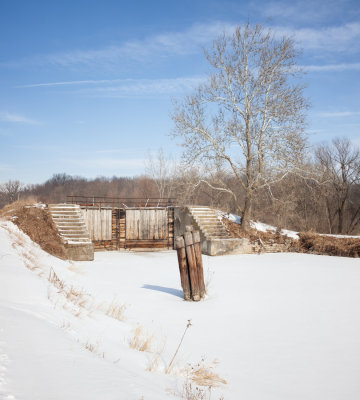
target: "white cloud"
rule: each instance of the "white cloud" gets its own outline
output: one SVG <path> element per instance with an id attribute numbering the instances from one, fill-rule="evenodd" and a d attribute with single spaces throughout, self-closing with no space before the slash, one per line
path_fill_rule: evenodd
<path id="1" fill-rule="evenodd" d="M 19 88 L 24 88 L 43 87 L 61 86 L 78 85 L 96 85 L 100 84 L 113 83 L 118 81 L 122 81 L 119 79 L 115 79 L 113 80 L 87 80 L 65 81 L 53 82 L 41 83 L 37 83 L 24 85 L 16 86 Z"/>
<path id="2" fill-rule="evenodd" d="M 334 71 L 338 71 L 338 72 L 354 70 L 355 71 L 360 70 L 360 63 L 343 63 L 339 64 L 318 65 L 307 65 L 303 66 L 304 69 L 310 72 L 319 72 Z"/>
<path id="3" fill-rule="evenodd" d="M 145 80 L 128 80 L 119 85 L 101 87 L 94 89 L 90 89 L 90 92 L 106 97 L 114 97 L 143 96 L 164 95 L 175 94 L 180 92 L 192 90 L 194 88 L 204 81 L 205 77 L 197 76 L 198 77 L 177 78 L 171 79 Z"/>
<path id="4" fill-rule="evenodd" d="M 252 3 L 253 8 L 258 13 L 264 17 L 267 18 L 291 21 L 295 23 L 311 24 L 317 22 L 325 21 L 333 18 L 339 15 L 351 14 L 354 19 L 358 13 L 347 0 L 329 0 L 325 1 L 321 0 L 295 0 L 291 1 L 272 1 L 257 3 Z"/>
<path id="5" fill-rule="evenodd" d="M 201 47 L 210 45 L 212 40 L 224 32 L 230 33 L 234 31 L 236 24 L 222 21 L 214 21 L 209 23 L 195 24 L 181 32 L 166 32 L 139 39 L 130 40 L 126 42 L 97 49 L 75 50 L 44 55 L 40 55 L 23 61 L 42 65 L 47 64 L 66 68 L 75 67 L 92 67 L 98 70 L 102 68 L 116 69 L 131 62 L 144 63 L 150 60 L 160 61 L 165 58 L 172 55 L 188 55 L 201 53 Z M 318 28 L 301 28 L 297 29 L 292 27 L 274 24 L 271 29 L 279 35 L 293 36 L 301 48 L 312 50 L 318 50 L 350 52 L 360 48 L 360 22 L 351 22 L 341 25 Z M 57 85 L 73 85 L 96 84 L 96 81 L 86 80 L 82 81 L 58 82 Z M 38 83 L 31 86 L 40 86 L 55 85 L 55 83 Z M 287 12 L 293 14 L 297 13 L 296 8 L 289 8 Z M 281 3 L 277 3 L 276 7 L 281 10 Z M 108 80 L 103 80 L 104 84 Z"/>
<path id="6" fill-rule="evenodd" d="M 75 81 L 53 82 L 32 84 L 21 86 L 25 88 L 60 86 L 89 86 L 86 88 L 80 91 L 104 97 L 117 97 L 140 96 L 155 95 L 170 94 L 174 94 L 185 91 L 191 90 L 205 80 L 205 76 L 191 76 L 189 77 L 185 77 L 157 79 L 124 79 L 102 80 L 85 80 Z"/>
<path id="7" fill-rule="evenodd" d="M 38 123 L 37 121 L 30 119 L 21 115 L 7 112 L 0 112 L 0 121 L 4 122 L 17 123 L 33 125 L 37 125 Z"/>
<path id="8" fill-rule="evenodd" d="M 52 64 L 65 67 L 76 65 L 114 65 L 125 60 L 134 60 L 138 62 L 144 61 L 151 57 L 157 57 L 160 55 L 175 54 L 180 55 L 191 54 L 199 51 L 199 47 L 207 43 L 224 31 L 230 31 L 234 29 L 236 25 L 225 22 L 216 21 L 211 23 L 203 24 L 196 24 L 182 32 L 177 32 L 163 33 L 150 36 L 141 40 L 133 40 L 117 45 L 113 45 L 94 50 L 84 50 L 56 53 L 38 57 L 37 61 L 42 63 L 46 62 Z"/>
<path id="9" fill-rule="evenodd" d="M 340 51 L 345 52 L 350 52 L 359 48 L 360 36 L 360 22 L 354 22 L 339 26 L 333 26 L 316 29 L 314 28 L 306 28 L 294 29 L 294 28 L 278 26 L 273 28 L 276 33 L 281 35 L 292 36 L 301 47 L 308 50 L 323 50 L 331 52 L 336 52 Z"/>
<path id="10" fill-rule="evenodd" d="M 360 111 L 344 111 L 342 112 L 326 112 L 318 113 L 317 115 L 320 117 L 328 118 L 329 117 L 347 117 L 358 116 L 360 115 Z"/>

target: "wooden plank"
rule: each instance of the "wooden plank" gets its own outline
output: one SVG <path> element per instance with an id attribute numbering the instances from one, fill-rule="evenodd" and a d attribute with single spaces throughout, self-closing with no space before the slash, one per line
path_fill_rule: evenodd
<path id="1" fill-rule="evenodd" d="M 191 290 L 192 298 L 195 302 L 200 300 L 200 294 L 197 269 L 195 254 L 193 243 L 193 238 L 191 232 L 185 232 L 184 236 L 186 252 L 187 260 L 189 271 Z"/>
<path id="2" fill-rule="evenodd" d="M 183 288 L 184 298 L 186 300 L 190 300 L 191 298 L 190 280 L 186 257 L 186 254 L 184 238 L 182 236 L 178 236 L 176 240 L 176 245 L 178 260 L 179 269 L 182 288 Z"/>
<path id="3" fill-rule="evenodd" d="M 203 266 L 201 248 L 201 244 L 200 233 L 199 231 L 195 231 L 193 232 L 192 233 L 193 239 L 196 264 L 198 278 L 198 282 L 200 294 L 200 296 L 202 299 L 205 295 L 205 286 L 204 279 Z"/>
<path id="4" fill-rule="evenodd" d="M 147 241 L 143 240 L 144 241 L 130 240 L 126 240 L 126 248 L 150 248 L 148 249 L 155 248 L 166 248 L 168 247 L 168 243 L 167 241 L 159 240 L 151 240 Z"/>

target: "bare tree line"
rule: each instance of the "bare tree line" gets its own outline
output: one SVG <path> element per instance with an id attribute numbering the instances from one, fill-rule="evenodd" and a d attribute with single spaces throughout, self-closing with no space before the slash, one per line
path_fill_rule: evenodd
<path id="1" fill-rule="evenodd" d="M 331 144 L 321 145 L 314 150 L 312 160 L 301 165 L 301 173 L 292 172 L 278 181 L 255 190 L 251 218 L 283 228 L 299 231 L 314 231 L 322 233 L 353 234 L 360 234 L 360 153 L 358 148 L 347 139 L 334 139 Z M 29 199 L 49 203 L 65 202 L 67 195 L 123 197 L 142 197 L 146 198 L 169 197 L 176 199 L 176 205 L 198 204 L 210 206 L 228 212 L 238 213 L 238 207 L 232 194 L 212 188 L 221 178 L 236 195 L 238 201 L 244 201 L 246 194 L 232 174 L 218 171 L 221 176 L 215 176 L 211 171 L 207 172 L 200 168 L 192 167 L 186 168 L 182 165 L 178 165 L 163 152 L 159 151 L 158 155 L 149 157 L 144 176 L 133 177 L 101 177 L 90 179 L 64 174 L 55 174 L 43 184 L 31 185 L 24 185 L 17 181 L 9 181 L 0 186 L 0 207 L 15 201 Z"/>

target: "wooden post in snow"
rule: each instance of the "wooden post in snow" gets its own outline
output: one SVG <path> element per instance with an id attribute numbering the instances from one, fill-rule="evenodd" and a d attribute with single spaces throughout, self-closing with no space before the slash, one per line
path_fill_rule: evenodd
<path id="1" fill-rule="evenodd" d="M 185 245 L 184 239 L 181 235 L 176 238 L 176 247 L 178 259 L 180 275 L 181 283 L 184 295 L 184 299 L 187 300 L 191 300 L 191 291 L 189 278 L 189 274 L 187 265 Z"/>
<path id="2" fill-rule="evenodd" d="M 197 269 L 198 282 L 199 288 L 200 296 L 202 299 L 205 295 L 205 289 L 204 276 L 202 259 L 201 246 L 200 232 L 195 230 L 192 234 L 193 239 L 195 256 Z"/>
<path id="3" fill-rule="evenodd" d="M 195 252 L 193 244 L 193 238 L 191 232 L 185 232 L 184 234 L 185 246 L 189 272 L 192 299 L 195 301 L 200 301 L 200 293 L 198 279 L 197 267 L 196 263 Z"/>

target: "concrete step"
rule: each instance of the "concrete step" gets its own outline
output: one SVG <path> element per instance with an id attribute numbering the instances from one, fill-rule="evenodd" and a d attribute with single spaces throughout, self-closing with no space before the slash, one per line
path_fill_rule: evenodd
<path id="1" fill-rule="evenodd" d="M 78 215 L 78 212 L 77 214 L 76 210 L 63 211 L 55 210 L 57 211 L 52 211 L 51 214 L 55 217 L 62 217 L 60 216 L 67 217 L 73 215 Z"/>
<path id="2" fill-rule="evenodd" d="M 63 231 L 69 230 L 67 231 L 76 230 L 80 230 L 87 231 L 86 226 L 84 225 L 63 224 L 58 224 L 56 225 L 59 231 L 60 230 L 65 230 Z"/>
<path id="3" fill-rule="evenodd" d="M 202 226 L 217 227 L 223 226 L 223 224 L 219 221 L 201 221 L 201 224 Z"/>
<path id="4" fill-rule="evenodd" d="M 213 211 L 209 209 L 210 210 L 202 209 L 194 209 L 190 211 L 194 214 L 202 214 L 206 213 L 208 214 L 212 214 L 216 215 L 217 214 Z"/>
<path id="5" fill-rule="evenodd" d="M 202 226 L 201 230 L 204 232 L 213 234 L 214 233 L 223 234 L 227 234 L 228 236 L 228 232 L 222 227 L 218 229 L 214 229 L 204 228 Z"/>
<path id="6" fill-rule="evenodd" d="M 59 233 L 63 236 L 70 237 L 78 237 L 89 238 L 89 237 L 86 232 L 79 232 L 71 233 L 67 232 L 65 233 L 63 232 Z"/>
<path id="7" fill-rule="evenodd" d="M 85 225 L 75 225 L 57 224 L 57 227 L 58 229 L 66 232 L 67 231 L 69 232 L 73 230 L 76 231 L 83 231 L 87 232 L 87 229 Z"/>
<path id="8" fill-rule="evenodd" d="M 75 236 L 81 237 L 85 237 L 89 238 L 87 232 L 81 231 L 73 231 L 69 232 L 59 231 L 59 233 L 61 236 L 72 237 L 77 237 Z"/>
<path id="9" fill-rule="evenodd" d="M 54 208 L 52 209 L 48 209 L 53 213 L 64 213 L 71 212 L 76 213 L 80 210 L 79 209 L 73 208 Z"/>
<path id="10" fill-rule="evenodd" d="M 211 233 L 216 232 L 223 233 L 227 233 L 227 232 L 223 227 L 213 228 L 205 227 L 201 227 L 201 230 L 205 232 Z"/>
<path id="11" fill-rule="evenodd" d="M 48 207 L 51 208 L 65 208 L 65 207 L 69 208 L 73 207 L 71 208 L 79 208 L 81 207 L 77 204 L 63 203 L 57 203 L 55 204 L 48 204 Z"/>
<path id="12" fill-rule="evenodd" d="M 86 232 L 86 230 L 83 226 L 77 227 L 59 227 L 58 225 L 58 230 L 61 232 L 69 233 L 74 232 Z"/>
<path id="13" fill-rule="evenodd" d="M 220 239 L 224 240 L 231 239 L 231 236 L 219 218 L 216 212 L 208 207 L 202 207 L 188 207 L 189 210 L 200 230 L 206 238 L 211 239 Z"/>
<path id="14" fill-rule="evenodd" d="M 74 212 L 78 212 L 79 210 L 79 208 L 75 208 L 71 207 L 73 208 L 49 208 L 49 212 L 50 211 L 53 213 L 59 213 Z"/>
<path id="15" fill-rule="evenodd" d="M 209 221 L 213 222 L 217 222 L 217 221 L 221 223 L 219 219 L 217 217 L 213 216 L 198 216 L 194 215 L 193 217 L 197 220 L 204 222 Z"/>
<path id="16" fill-rule="evenodd" d="M 72 221 L 72 220 L 77 222 L 80 221 L 84 221 L 82 217 L 77 215 L 69 216 L 63 216 L 57 215 L 52 217 L 54 218 L 53 219 L 60 222 L 62 221 L 67 222 Z"/>
<path id="17" fill-rule="evenodd" d="M 197 216 L 197 215 L 201 216 L 203 215 L 216 216 L 217 218 L 217 215 L 218 214 L 207 211 L 203 210 L 205 211 L 192 211 L 192 214 Z"/>
<path id="18" fill-rule="evenodd" d="M 221 228 L 225 229 L 224 225 L 220 223 L 202 223 L 201 226 L 211 228 L 209 229 L 214 228 L 221 229 Z"/>
<path id="19" fill-rule="evenodd" d="M 92 243 L 91 240 L 87 239 L 69 238 L 67 238 L 65 243 L 70 244 L 90 244 Z"/>
<path id="20" fill-rule="evenodd" d="M 49 210 L 53 220 L 64 243 L 73 244 L 87 244 L 91 243 L 90 237 L 87 230 L 84 219 L 79 206 L 78 205 L 56 204 L 49 205 Z"/>

